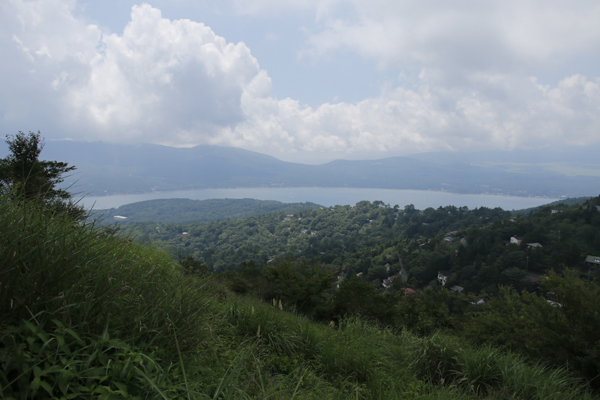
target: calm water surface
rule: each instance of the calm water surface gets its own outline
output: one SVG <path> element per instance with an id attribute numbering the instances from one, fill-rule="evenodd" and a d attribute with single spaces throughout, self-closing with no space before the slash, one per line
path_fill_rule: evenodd
<path id="1" fill-rule="evenodd" d="M 158 199 L 185 198 L 197 200 L 228 198 L 251 198 L 261 200 L 275 200 L 283 202 L 313 202 L 324 206 L 345 205 L 353 205 L 362 200 L 374 201 L 379 200 L 392 206 L 397 205 L 401 207 L 412 203 L 417 209 L 434 208 L 451 205 L 458 207 L 466 206 L 471 209 L 478 207 L 501 208 L 507 210 L 517 210 L 546 204 L 556 200 L 549 198 L 537 198 L 472 194 L 458 194 L 443 192 L 411 190 L 381 189 L 349 188 L 322 188 L 308 187 L 306 188 L 246 188 L 224 189 L 207 189 L 184 191 L 176 191 L 129 195 L 118 195 L 95 197 L 86 197 L 80 202 L 87 208 L 101 209 L 116 208 L 123 205 L 147 200 Z"/>

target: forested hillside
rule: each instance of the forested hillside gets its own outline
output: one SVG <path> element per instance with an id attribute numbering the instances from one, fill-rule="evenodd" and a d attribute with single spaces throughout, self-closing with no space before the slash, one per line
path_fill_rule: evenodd
<path id="1" fill-rule="evenodd" d="M 600 205 L 600 198 L 595 198 L 582 205 L 569 206 L 562 204 L 541 207 L 525 215 L 515 214 L 499 209 L 480 208 L 471 210 L 451 206 L 418 210 L 411 206 L 391 207 L 380 202 L 361 202 L 353 206 L 338 206 L 289 214 L 275 213 L 239 219 L 201 224 L 172 224 L 138 223 L 130 225 L 140 241 L 156 243 L 184 256 L 190 255 L 204 262 L 215 272 L 234 269 L 244 261 L 254 261 L 258 266 L 273 260 L 302 257 L 312 262 L 323 262 L 346 278 L 362 273 L 364 278 L 379 285 L 386 278 L 399 274 L 402 266 L 413 287 L 419 288 L 437 281 L 438 271 L 447 272 L 447 287 L 458 285 L 473 293 L 497 293 L 499 285 L 511 285 L 520 289 L 530 287 L 539 274 L 552 270 L 561 271 L 566 266 L 587 271 L 584 262 L 587 256 L 600 254 L 600 213 L 595 205 Z"/>
<path id="2" fill-rule="evenodd" d="M 587 196 L 582 197 L 568 198 L 559 200 L 558 200 L 545 204 L 545 206 L 553 207 L 561 205 L 562 206 L 570 206 L 583 204 L 592 199 L 594 197 Z M 517 214 L 527 214 L 536 211 L 540 207 L 534 207 L 518 210 L 513 210 Z"/>
<path id="3" fill-rule="evenodd" d="M 428 336 L 441 329 L 467 342 L 508 348 L 532 361 L 542 361 L 557 367 L 568 365 L 573 373 L 598 388 L 600 342 L 596 333 L 600 326 L 600 291 L 597 285 L 599 259 L 600 249 L 600 200 L 597 196 L 583 204 L 543 206 L 522 216 L 498 209 L 442 207 L 420 211 L 411 206 L 391 207 L 380 202 L 361 202 L 353 206 L 339 206 L 287 215 L 280 213 L 205 224 L 133 224 L 140 241 L 158 243 L 170 250 L 191 273 L 207 276 L 213 272 L 235 292 L 255 296 L 267 302 L 274 299 L 315 320 L 340 321 L 349 316 L 366 318 L 384 326 L 402 328 Z"/>
<path id="4" fill-rule="evenodd" d="M 169 223 L 184 223 L 206 222 L 230 219 L 242 218 L 254 215 L 259 215 L 274 212 L 293 212 L 316 209 L 322 206 L 311 202 L 301 203 L 284 203 L 272 200 L 240 199 L 218 199 L 202 200 L 180 199 L 157 199 L 128 204 L 113 209 L 97 211 L 89 220 L 99 220 L 102 225 L 110 224 L 115 222 L 114 216 L 121 222 L 136 222 L 147 221 Z"/>

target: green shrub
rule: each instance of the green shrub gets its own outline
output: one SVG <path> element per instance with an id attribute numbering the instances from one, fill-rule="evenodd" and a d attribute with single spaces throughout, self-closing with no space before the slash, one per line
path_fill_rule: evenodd
<path id="1" fill-rule="evenodd" d="M 165 390 L 163 386 L 165 372 L 159 367 L 157 354 L 152 352 L 143 352 L 117 339 L 111 339 L 106 331 L 99 337 L 80 337 L 75 330 L 64 326 L 60 321 L 54 319 L 49 325 L 53 325 L 52 329 L 45 329 L 30 322 L 25 322 L 20 326 L 6 329 L 0 337 L 2 348 L 0 352 L 0 396 L 4 399 L 71 398 L 139 398 L 152 394 L 160 394 Z"/>
<path id="2" fill-rule="evenodd" d="M 456 378 L 460 367 L 460 358 L 464 351 L 459 343 L 456 339 L 438 334 L 435 334 L 419 340 L 416 344 L 412 354 L 413 360 L 411 366 L 418 378 L 429 382 L 445 384 L 450 382 Z"/>

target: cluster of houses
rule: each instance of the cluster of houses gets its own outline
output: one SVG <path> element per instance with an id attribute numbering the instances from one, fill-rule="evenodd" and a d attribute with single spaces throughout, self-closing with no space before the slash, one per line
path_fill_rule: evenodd
<path id="1" fill-rule="evenodd" d="M 512 236 L 509 241 L 504 241 L 505 244 L 508 245 L 510 244 L 521 245 L 522 241 L 523 241 L 523 237 L 519 236 Z M 527 248 L 529 249 L 544 248 L 542 247 L 544 246 L 539 243 L 527 243 Z"/>
<path id="2" fill-rule="evenodd" d="M 310 230 L 304 229 L 302 231 L 301 229 L 301 234 L 304 234 L 317 235 L 317 231 Z M 294 217 L 294 215 L 292 214 L 287 214 L 282 221 L 283 222 L 287 222 L 291 221 Z M 301 216 L 296 219 L 301 220 L 302 220 Z M 288 227 L 287 230 L 291 230 L 291 227 Z"/>
<path id="3" fill-rule="evenodd" d="M 591 269 L 594 268 L 600 268 L 600 256 L 596 256 L 588 255 L 584 263 Z M 437 279 L 441 286 L 445 286 L 451 275 L 451 271 L 438 271 Z M 385 290 L 390 289 L 393 285 L 394 281 L 399 278 L 400 275 L 393 275 L 383 280 L 382 285 Z M 458 240 L 458 231 L 453 231 L 445 234 L 443 240 L 445 243 L 452 243 Z M 515 235 L 510 237 L 510 239 L 504 242 L 507 245 L 522 245 L 524 237 Z M 531 251 L 544 248 L 542 244 L 535 242 L 530 243 L 526 243 L 527 249 Z M 534 284 L 538 283 L 540 279 L 539 277 L 531 274 L 529 274 L 525 277 L 528 279 Z M 458 285 L 454 285 L 448 289 L 458 293 L 463 292 L 464 288 Z M 432 240 L 430 238 L 428 241 L 419 245 L 422 252 L 424 247 Z M 460 242 L 463 246 L 467 246 L 466 238 L 461 238 Z M 415 293 L 414 289 L 404 289 L 406 294 Z M 552 209 L 553 214 L 563 211 L 559 209 Z M 388 271 L 390 271 L 391 266 L 388 262 L 385 266 Z M 481 299 L 475 304 L 483 304 L 485 300 Z M 361 276 L 363 274 L 358 272 L 357 276 Z M 600 211 L 600 206 L 597 206 L 598 211 Z M 308 233 L 305 229 L 302 233 Z"/>
<path id="4" fill-rule="evenodd" d="M 455 237 L 458 233 L 458 231 L 453 231 L 448 233 L 447 233 L 444 238 L 444 242 L 450 243 L 453 242 Z"/>
<path id="5" fill-rule="evenodd" d="M 584 263 L 588 266 L 590 272 L 592 268 L 600 268 L 600 256 L 588 255 Z M 447 281 L 450 277 L 452 273 L 451 271 L 438 271 L 438 275 L 437 279 L 441 286 L 445 286 Z M 527 275 L 526 277 L 531 283 L 536 284 L 539 282 L 540 278 L 536 276 L 532 275 Z M 451 287 L 450 286 L 449 290 L 460 293 L 465 289 L 459 285 L 455 285 Z M 540 243 L 528 243 L 528 248 L 543 247 Z"/>

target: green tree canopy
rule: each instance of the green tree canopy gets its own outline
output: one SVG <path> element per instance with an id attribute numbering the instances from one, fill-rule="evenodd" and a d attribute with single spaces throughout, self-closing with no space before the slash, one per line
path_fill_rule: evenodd
<path id="1" fill-rule="evenodd" d="M 0 191 L 13 190 L 16 195 L 25 200 L 38 202 L 46 206 L 51 206 L 56 209 L 67 211 L 72 215 L 80 218 L 83 214 L 83 210 L 75 206 L 71 200 L 71 194 L 65 190 L 57 188 L 57 185 L 64 181 L 64 174 L 76 169 L 64 162 L 38 160 L 44 145 L 44 141 L 39 131 L 35 133 L 30 131 L 27 135 L 20 131 L 15 135 L 7 135 L 5 140 L 8 144 L 10 153 L 6 158 L 0 160 Z"/>

